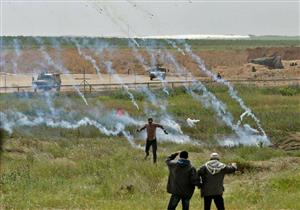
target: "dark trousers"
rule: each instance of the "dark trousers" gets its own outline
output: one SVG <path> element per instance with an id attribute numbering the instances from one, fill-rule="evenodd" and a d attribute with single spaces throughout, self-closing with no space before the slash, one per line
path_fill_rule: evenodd
<path id="1" fill-rule="evenodd" d="M 177 195 L 172 194 L 168 205 L 168 210 L 175 210 L 180 200 L 181 200 L 182 204 L 182 210 L 189 210 L 189 206 L 190 198 L 187 198 L 181 197 Z"/>
<path id="2" fill-rule="evenodd" d="M 156 139 L 152 140 L 148 140 L 146 141 L 146 145 L 145 149 L 146 157 L 149 156 L 149 151 L 151 146 L 152 146 L 153 160 L 154 163 L 156 163 L 157 157 L 156 150 L 157 152 L 157 143 Z"/>
<path id="3" fill-rule="evenodd" d="M 216 195 L 212 196 L 204 196 L 204 210 L 209 210 L 211 209 L 211 205 L 213 199 L 215 204 L 218 210 L 225 210 L 224 203 L 224 201 L 222 195 Z"/>

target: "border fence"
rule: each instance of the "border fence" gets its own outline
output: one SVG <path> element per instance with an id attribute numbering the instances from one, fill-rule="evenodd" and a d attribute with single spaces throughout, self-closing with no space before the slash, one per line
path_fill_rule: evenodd
<path id="1" fill-rule="evenodd" d="M 167 87 L 171 88 L 183 86 L 190 86 L 196 81 L 206 84 L 215 85 L 223 85 L 213 80 L 209 80 L 192 80 L 170 81 L 156 81 L 142 82 L 120 83 L 104 83 L 88 84 L 82 83 L 84 84 L 65 85 L 61 85 L 60 92 L 70 92 L 74 91 L 74 88 L 78 89 L 85 92 L 85 93 L 89 93 L 108 90 L 112 90 L 121 89 L 126 86 L 130 89 L 135 89 L 143 87 L 152 88 L 158 88 Z M 291 79 L 281 79 L 249 80 L 225 80 L 234 85 L 241 85 L 261 87 L 284 86 L 300 86 L 300 78 L 295 78 Z M 0 93 L 19 92 L 34 92 L 32 86 L 0 86 Z"/>

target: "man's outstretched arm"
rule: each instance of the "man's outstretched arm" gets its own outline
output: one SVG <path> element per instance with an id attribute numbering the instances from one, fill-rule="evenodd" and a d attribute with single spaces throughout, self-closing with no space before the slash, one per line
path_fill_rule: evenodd
<path id="1" fill-rule="evenodd" d="M 226 174 L 234 173 L 237 169 L 237 164 L 235 163 L 231 163 L 233 164 L 227 165 L 226 166 L 224 169 Z"/>
<path id="2" fill-rule="evenodd" d="M 164 132 L 165 134 L 169 134 L 168 133 L 165 128 L 161 125 L 160 124 L 156 124 L 157 127 L 161 128 Z"/>
<path id="3" fill-rule="evenodd" d="M 145 129 L 146 129 L 146 125 L 145 124 L 142 128 L 138 129 L 137 128 L 137 132 L 139 132 Z"/>

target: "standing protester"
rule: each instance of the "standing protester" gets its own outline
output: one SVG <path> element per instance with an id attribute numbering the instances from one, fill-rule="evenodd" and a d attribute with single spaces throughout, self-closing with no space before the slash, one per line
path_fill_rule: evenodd
<path id="1" fill-rule="evenodd" d="M 233 173 L 237 170 L 237 166 L 235 162 L 230 165 L 226 165 L 223 163 L 219 162 L 220 157 L 218 153 L 212 153 L 210 156 L 210 161 L 206 162 L 198 171 L 198 175 L 201 177 L 202 181 L 201 193 L 201 197 L 204 197 L 204 210 L 210 210 L 212 200 L 214 200 L 214 202 L 218 210 L 223 210 L 225 209 L 223 197 L 224 188 L 223 183 L 224 178 L 225 174 Z"/>
<path id="2" fill-rule="evenodd" d="M 171 155 L 167 158 L 166 163 L 169 169 L 169 174 L 167 188 L 168 193 L 172 194 L 168 206 L 168 210 L 175 210 L 180 200 L 181 200 L 182 204 L 182 210 L 189 210 L 189 203 L 192 196 L 194 192 L 195 186 L 200 187 L 200 178 L 197 174 L 196 169 L 193 167 L 188 159 L 188 151 L 183 151 L 178 153 L 178 152 Z M 179 154 L 179 160 L 174 160 Z"/>
<path id="3" fill-rule="evenodd" d="M 137 132 L 141 132 L 142 130 L 146 129 L 147 133 L 147 138 L 146 142 L 145 151 L 146 155 L 145 158 L 146 160 L 149 155 L 150 146 L 152 146 L 153 160 L 154 163 L 156 163 L 157 157 L 156 150 L 157 152 L 157 146 L 156 133 L 156 129 L 157 127 L 162 129 L 163 130 L 165 134 L 169 134 L 167 132 L 162 125 L 154 123 L 152 118 L 148 118 L 148 124 L 145 124 L 142 128 L 138 129 L 137 128 Z"/>

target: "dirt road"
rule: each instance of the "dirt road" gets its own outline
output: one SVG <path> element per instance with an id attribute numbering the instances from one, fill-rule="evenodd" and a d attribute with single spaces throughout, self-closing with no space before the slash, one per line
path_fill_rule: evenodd
<path id="1" fill-rule="evenodd" d="M 104 74 L 99 75 L 95 74 L 85 74 L 86 86 L 98 84 L 104 86 L 112 84 L 119 84 L 119 85 L 131 83 L 131 84 L 140 83 L 144 83 L 159 84 L 164 83 L 161 85 L 171 82 L 176 82 L 190 80 L 193 78 L 187 75 L 183 76 L 168 76 L 164 82 L 162 82 L 158 79 L 150 80 L 149 76 L 143 75 L 134 75 L 116 74 L 112 75 Z M 24 90 L 28 91 L 32 91 L 31 85 L 32 85 L 32 74 L 0 74 L 0 85 L 1 89 L 0 92 L 17 92 L 19 86 L 19 92 Z M 84 80 L 84 75 L 80 74 L 61 74 L 62 85 L 73 86 L 82 85 Z M 196 79 L 205 79 L 199 77 Z M 31 87 L 29 88 L 22 88 L 24 87 Z M 65 87 L 62 91 L 66 90 Z M 73 89 L 71 87 L 67 89 Z"/>
<path id="2" fill-rule="evenodd" d="M 98 91 L 107 89 L 111 89 L 120 88 L 125 85 L 129 88 L 135 88 L 143 86 L 152 87 L 170 87 L 180 86 L 187 82 L 191 81 L 195 79 L 205 82 L 212 82 L 211 78 L 205 77 L 198 77 L 194 78 L 189 75 L 179 76 L 171 75 L 167 76 L 166 81 L 161 81 L 157 79 L 151 81 L 147 75 L 136 75 L 118 74 L 112 75 L 104 74 L 100 75 L 94 74 L 86 74 L 85 77 L 81 74 L 62 74 L 61 77 L 62 82 L 62 86 L 61 91 L 74 91 L 74 88 L 78 88 L 81 90 L 85 89 L 87 91 Z M 33 92 L 32 83 L 32 74 L 3 74 L 3 72 L 0 76 L 0 93 L 9 92 Z M 234 84 L 238 84 L 262 86 L 277 86 L 296 85 L 300 85 L 300 76 L 296 77 L 282 77 L 271 77 L 268 79 L 264 79 L 260 78 L 256 79 L 234 78 L 229 79 L 230 82 Z M 84 87 L 84 77 L 86 82 Z"/>

